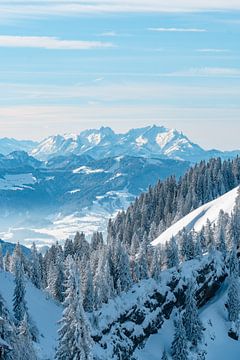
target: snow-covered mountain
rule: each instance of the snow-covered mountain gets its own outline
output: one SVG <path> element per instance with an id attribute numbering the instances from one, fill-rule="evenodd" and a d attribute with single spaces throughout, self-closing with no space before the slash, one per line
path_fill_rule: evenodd
<path id="1" fill-rule="evenodd" d="M 190 231 L 192 229 L 199 232 L 209 219 L 210 223 L 214 223 L 217 221 L 220 210 L 222 210 L 226 213 L 231 214 L 234 208 L 236 199 L 239 192 L 239 187 L 237 187 L 222 196 L 212 201 L 207 203 L 193 211 L 181 219 L 170 227 L 165 231 L 157 238 L 152 242 L 152 245 L 155 246 L 162 244 L 164 244 L 172 238 L 170 237 L 176 236 L 179 232 L 185 228 Z"/>
<path id="2" fill-rule="evenodd" d="M 87 154 L 96 159 L 100 159 L 104 157 L 110 157 L 127 155 L 147 157 L 155 157 L 175 159 L 195 162 L 200 160 L 207 159 L 213 156 L 227 157 L 235 156 L 237 152 L 223 152 L 216 150 L 207 151 L 190 141 L 183 133 L 176 130 L 170 129 L 160 126 L 153 125 L 142 128 L 133 129 L 124 134 L 117 134 L 111 129 L 107 127 L 102 127 L 98 130 L 94 129 L 84 131 L 77 135 L 62 135 L 51 136 L 39 143 L 37 147 L 30 153 L 37 158 L 43 160 L 49 159 L 50 157 L 62 155 L 68 155 L 73 153 L 78 155 Z"/>
<path id="3" fill-rule="evenodd" d="M 31 152 L 38 144 L 37 142 L 29 140 L 17 140 L 13 138 L 1 138 L 0 141 L 0 154 L 6 155 L 14 151 L 22 151 Z"/>

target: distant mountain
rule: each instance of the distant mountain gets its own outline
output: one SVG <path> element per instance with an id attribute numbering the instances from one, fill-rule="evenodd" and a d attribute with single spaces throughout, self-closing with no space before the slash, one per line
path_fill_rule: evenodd
<path id="1" fill-rule="evenodd" d="M 97 159 L 127 155 L 149 158 L 155 157 L 159 158 L 172 159 L 194 162 L 219 156 L 223 158 L 235 157 L 240 151 L 224 152 L 216 150 L 207 151 L 190 141 L 183 133 L 176 130 L 170 129 L 160 126 L 155 125 L 142 128 L 133 129 L 124 134 L 117 134 L 111 129 L 107 127 L 102 127 L 98 130 L 95 129 L 83 131 L 78 135 L 51 136 L 39 143 L 37 147 L 30 153 L 37 158 L 42 160 L 46 160 L 54 156 L 63 156 L 71 154 L 81 155 L 85 154 Z"/>
<path id="2" fill-rule="evenodd" d="M 17 140 L 13 138 L 5 138 L 7 137 L 0 139 L 0 154 L 6 155 L 14 151 L 22 151 L 31 152 L 38 144 L 39 143 L 29 140 Z"/>
<path id="3" fill-rule="evenodd" d="M 7 251 L 8 252 L 10 253 L 8 254 L 12 254 L 16 246 L 16 244 L 7 242 L 0 239 L 0 244 L 2 247 L 2 252 L 4 257 Z M 20 245 L 21 250 L 24 255 L 29 256 L 31 255 L 31 253 L 30 249 L 22 245 Z"/>
<path id="4" fill-rule="evenodd" d="M 7 155 L 0 154 L 0 174 L 10 170 L 26 171 L 27 170 L 35 169 L 41 166 L 42 162 L 28 155 L 28 153 L 24 151 L 15 151 Z"/>

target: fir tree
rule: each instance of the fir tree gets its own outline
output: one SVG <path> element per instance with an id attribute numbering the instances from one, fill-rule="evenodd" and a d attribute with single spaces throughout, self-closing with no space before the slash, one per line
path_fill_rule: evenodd
<path id="1" fill-rule="evenodd" d="M 173 236 L 167 244 L 166 242 L 166 248 L 167 266 L 168 268 L 177 267 L 179 266 L 179 262 L 178 247 L 176 240 Z"/>
<path id="2" fill-rule="evenodd" d="M 13 310 L 14 314 L 17 324 L 18 324 L 22 321 L 23 321 L 24 317 L 27 312 L 27 307 L 25 297 L 25 291 L 26 293 L 25 287 L 25 283 L 23 269 L 22 262 L 20 257 L 16 257 L 14 265 L 15 267 L 15 285 L 13 299 Z"/>
<path id="3" fill-rule="evenodd" d="M 64 303 L 65 307 L 62 320 L 60 321 L 61 325 L 59 332 L 59 342 L 56 354 L 54 359 L 61 360 L 92 360 L 92 340 L 90 334 L 90 327 L 82 306 L 82 299 L 80 287 L 80 274 L 76 264 L 73 259 L 68 257 L 66 263 L 66 297 Z"/>
<path id="4" fill-rule="evenodd" d="M 152 261 L 150 267 L 150 276 L 156 280 L 157 281 L 159 280 L 161 272 L 161 268 L 160 249 L 157 247 L 155 247 L 153 253 Z"/>
<path id="5" fill-rule="evenodd" d="M 183 318 L 184 325 L 187 339 L 195 346 L 197 346 L 200 341 L 202 340 L 203 332 L 203 326 L 199 317 L 198 310 L 195 297 L 196 285 L 193 281 L 192 279 L 188 282 L 188 287 L 186 292 L 185 311 Z"/>
<path id="6" fill-rule="evenodd" d="M 234 276 L 234 274 L 233 273 L 230 277 L 230 281 L 228 291 L 228 297 L 227 301 L 228 307 L 228 315 L 229 321 L 231 321 L 234 325 L 239 320 L 240 310 L 240 296 L 239 281 L 238 277 Z"/>
<path id="7" fill-rule="evenodd" d="M 171 349 L 172 351 L 172 356 L 173 360 L 188 360 L 188 350 L 186 334 L 185 329 L 183 324 L 182 315 L 180 314 L 179 313 L 178 318 L 175 322 L 175 329 L 174 340 L 173 340 Z"/>
<path id="8" fill-rule="evenodd" d="M 2 250 L 2 246 L 0 243 L 0 270 L 3 270 L 4 268 L 3 254 Z"/>
<path id="9" fill-rule="evenodd" d="M 21 347 L 22 349 L 21 354 L 22 352 L 21 359 L 22 360 L 35 360 L 37 359 L 36 354 L 33 347 L 32 339 L 31 334 L 29 329 L 28 318 L 27 314 L 25 313 L 23 320 L 20 323 L 18 329 L 18 335 L 20 342 Z"/>
<path id="10" fill-rule="evenodd" d="M 35 243 L 33 243 L 31 250 L 31 266 L 30 277 L 32 282 L 36 287 L 40 289 L 41 287 L 41 270 L 38 253 L 36 247 Z"/>

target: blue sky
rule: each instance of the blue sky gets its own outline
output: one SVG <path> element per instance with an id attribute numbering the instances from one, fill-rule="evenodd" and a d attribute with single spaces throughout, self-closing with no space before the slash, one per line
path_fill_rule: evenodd
<path id="1" fill-rule="evenodd" d="M 90 127 L 110 126 L 119 131 L 124 131 L 132 127 L 143 126 L 155 123 L 182 130 L 194 141 L 207 148 L 216 147 L 223 149 L 240 148 L 239 138 L 240 124 L 240 0 L 211 0 L 211 7 L 206 0 L 172 0 L 167 2 L 162 0 L 135 0 L 23 1 L 1 1 L 0 8 L 0 131 L 1 137 L 6 136 L 39 139 L 55 133 L 77 132 Z"/>

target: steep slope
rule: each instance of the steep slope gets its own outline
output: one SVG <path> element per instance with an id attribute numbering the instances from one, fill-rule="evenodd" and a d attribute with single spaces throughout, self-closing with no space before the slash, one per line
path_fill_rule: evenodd
<path id="1" fill-rule="evenodd" d="M 203 323 L 205 329 L 204 334 L 204 344 L 203 349 L 207 351 L 206 360 L 225 360 L 227 356 L 230 360 L 238 360 L 240 352 L 240 342 L 232 339 L 228 336 L 228 331 L 227 312 L 225 306 L 227 298 L 227 289 L 228 283 L 227 279 L 213 299 L 210 300 L 200 311 L 200 317 Z M 156 334 L 150 336 L 145 345 L 144 348 L 135 352 L 135 356 L 136 360 L 159 360 L 165 348 L 167 352 L 170 360 L 171 341 L 172 342 L 174 331 L 173 321 L 171 319 L 165 322 L 161 330 Z M 195 360 L 197 359 L 192 353 L 191 360 Z"/>
<path id="2" fill-rule="evenodd" d="M 100 159 L 104 157 L 113 157 L 131 154 L 133 156 L 169 158 L 194 162 L 205 159 L 208 159 L 213 156 L 219 156 L 223 158 L 232 157 L 236 155 L 240 151 L 232 152 L 223 152 L 216 150 L 206 151 L 199 146 L 188 139 L 182 132 L 172 129 L 168 129 L 162 126 L 153 125 L 142 128 L 132 129 L 124 134 L 115 134 L 112 129 L 105 127 L 99 129 L 92 129 L 81 132 L 79 135 L 62 135 L 51 136 L 44 140 L 32 151 L 32 155 L 42 160 L 46 160 L 53 156 L 68 155 L 72 153 L 79 155 L 83 154 L 87 154 L 96 159 Z"/>
<path id="3" fill-rule="evenodd" d="M 57 337 L 58 322 L 62 315 L 62 308 L 52 301 L 47 299 L 45 294 L 41 291 L 36 288 L 29 282 L 27 282 L 26 293 L 26 299 L 29 312 L 39 331 L 39 342 L 36 347 L 36 352 L 37 350 L 39 360 L 52 360 L 54 356 Z M 12 300 L 14 288 L 14 279 L 12 274 L 0 271 L 0 292 L 6 302 L 8 309 L 11 310 L 12 308 Z"/>
<path id="4" fill-rule="evenodd" d="M 239 189 L 239 187 L 237 187 L 222 196 L 200 207 L 184 217 L 174 224 L 153 241 L 151 245 L 156 246 L 162 244 L 164 244 L 171 239 L 172 236 L 176 236 L 183 228 L 187 228 L 189 230 L 194 229 L 199 232 L 206 223 L 208 218 L 212 224 L 217 220 L 220 210 L 222 210 L 227 213 L 230 214 L 234 208 L 235 202 Z"/>

